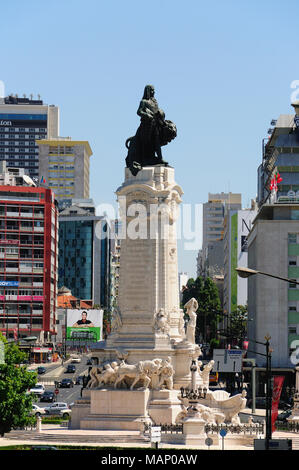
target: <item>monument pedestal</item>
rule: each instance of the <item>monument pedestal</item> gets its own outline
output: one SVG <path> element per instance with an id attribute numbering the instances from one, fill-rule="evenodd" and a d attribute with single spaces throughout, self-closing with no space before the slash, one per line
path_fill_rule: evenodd
<path id="1" fill-rule="evenodd" d="M 138 431 L 143 431 L 144 427 L 142 422 L 151 422 L 147 412 L 150 394 L 150 390 L 116 390 L 100 389 L 98 390 L 91 390 L 90 397 L 90 411 L 88 415 L 81 419 L 80 424 L 81 429 L 123 430 Z"/>
<path id="2" fill-rule="evenodd" d="M 152 420 L 156 425 L 163 424 L 174 424 L 176 419 L 177 415 L 181 412 L 182 408 L 181 402 L 178 398 L 178 390 L 153 390 L 151 394 L 151 399 L 149 403 L 148 410 L 149 415 Z"/>

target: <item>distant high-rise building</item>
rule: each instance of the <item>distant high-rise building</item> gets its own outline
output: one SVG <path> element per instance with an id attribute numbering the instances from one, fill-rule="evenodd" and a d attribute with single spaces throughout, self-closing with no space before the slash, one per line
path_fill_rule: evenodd
<path id="1" fill-rule="evenodd" d="M 110 228 L 106 216 L 95 216 L 95 207 L 92 200 L 77 200 L 72 200 L 71 205 L 62 210 L 59 215 L 59 287 L 65 286 L 70 289 L 75 297 L 81 300 L 90 301 L 103 307 L 107 307 L 109 303 L 110 260 L 109 249 Z"/>
<path id="2" fill-rule="evenodd" d="M 35 100 L 31 98 L 21 98 L 14 96 L 9 96 L 4 98 L 0 98 L 0 160 L 6 160 L 8 167 L 24 168 L 31 178 L 38 178 L 39 174 L 39 162 L 37 140 L 59 136 L 59 107 L 52 105 L 45 105 L 41 99 Z"/>
<path id="3" fill-rule="evenodd" d="M 89 199 L 89 194 L 90 158 L 92 151 L 87 141 L 74 141 L 70 138 L 58 137 L 60 138 L 38 140 L 37 143 L 39 150 L 39 185 L 51 188 L 55 193 L 56 197 L 59 202 L 65 199 Z"/>
<path id="4" fill-rule="evenodd" d="M 210 277 L 223 275 L 224 257 L 223 245 L 224 225 L 224 219 L 226 210 L 233 209 L 241 209 L 241 194 L 227 193 L 208 194 L 208 202 L 203 204 L 203 237 L 202 248 L 199 253 L 197 260 L 197 274 L 204 277 L 208 276 Z"/>

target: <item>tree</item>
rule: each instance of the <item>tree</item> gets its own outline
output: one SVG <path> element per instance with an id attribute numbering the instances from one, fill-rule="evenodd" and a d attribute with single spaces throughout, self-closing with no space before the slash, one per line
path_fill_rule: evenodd
<path id="1" fill-rule="evenodd" d="M 236 310 L 231 312 L 230 317 L 230 335 L 234 338 L 237 345 L 242 346 L 242 342 L 247 334 L 248 309 L 247 304 L 246 306 L 238 305 Z"/>
<path id="2" fill-rule="evenodd" d="M 37 377 L 36 373 L 28 372 L 25 366 L 21 365 L 27 357 L 26 353 L 20 351 L 17 345 L 8 343 L 0 332 L 0 341 L 4 342 L 5 356 L 5 363 L 0 365 L 0 437 L 17 427 L 22 427 L 28 425 L 32 425 L 35 421 L 35 417 L 29 414 L 32 409 L 32 403 L 34 399 L 33 394 L 25 393 L 37 383 Z"/>
<path id="3" fill-rule="evenodd" d="M 202 341 L 206 342 L 216 337 L 217 331 L 218 317 L 217 313 L 219 312 L 221 306 L 218 289 L 212 279 L 208 278 L 197 277 L 195 280 L 192 278 L 188 280 L 187 284 L 182 296 L 182 303 L 183 307 L 193 296 L 198 301 L 199 307 L 197 313 L 196 342 Z"/>

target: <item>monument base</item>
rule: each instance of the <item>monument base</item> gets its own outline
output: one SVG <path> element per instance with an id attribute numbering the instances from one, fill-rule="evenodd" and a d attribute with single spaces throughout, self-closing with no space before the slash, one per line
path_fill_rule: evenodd
<path id="1" fill-rule="evenodd" d="M 178 398 L 178 390 L 153 390 L 151 394 L 151 398 L 148 409 L 149 415 L 152 420 L 156 425 L 163 424 L 174 424 L 177 416 L 182 410 L 181 402 Z"/>
<path id="2" fill-rule="evenodd" d="M 150 397 L 150 390 L 116 390 L 100 389 L 90 391 L 90 406 L 89 413 L 84 418 L 80 420 L 80 429 L 117 430 L 143 431 L 144 427 L 143 422 L 151 422 L 147 411 Z"/>

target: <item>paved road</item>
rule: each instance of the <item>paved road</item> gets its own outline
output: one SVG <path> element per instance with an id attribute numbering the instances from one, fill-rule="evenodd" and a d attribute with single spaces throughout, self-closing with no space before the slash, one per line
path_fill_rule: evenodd
<path id="1" fill-rule="evenodd" d="M 82 375 L 87 375 L 89 367 L 91 367 L 87 365 L 87 359 L 90 358 L 86 355 L 81 355 L 81 363 L 75 363 L 76 370 L 75 373 L 65 373 L 67 365 L 71 363 L 71 360 L 66 361 L 62 367 L 62 363 L 56 364 L 51 364 L 47 365 L 47 372 L 39 376 L 38 379 L 40 382 L 45 383 L 45 388 L 50 391 L 54 391 L 55 387 L 53 381 L 55 380 L 59 381 L 64 378 L 71 378 L 75 382 L 77 376 Z M 81 389 L 82 385 L 74 385 L 74 388 L 59 388 L 59 393 L 57 397 L 57 401 L 66 402 L 68 405 L 72 403 L 76 400 L 80 398 L 81 394 Z M 41 402 L 38 399 L 37 405 L 43 407 L 48 406 L 48 402 Z M 52 382 L 51 385 L 47 385 L 47 381 Z"/>

